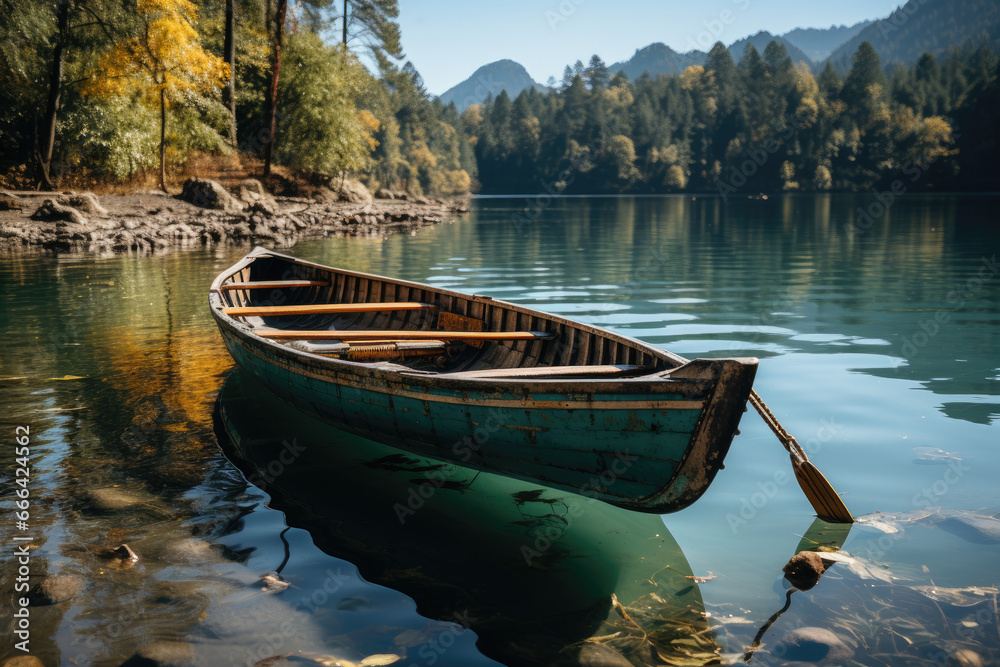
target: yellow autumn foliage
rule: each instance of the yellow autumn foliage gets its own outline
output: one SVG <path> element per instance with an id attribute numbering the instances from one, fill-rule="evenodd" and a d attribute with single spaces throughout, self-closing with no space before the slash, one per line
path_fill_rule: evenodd
<path id="1" fill-rule="evenodd" d="M 185 92 L 207 93 L 222 86 L 229 75 L 229 66 L 220 58 L 208 53 L 201 48 L 195 26 L 197 7 L 188 0 L 138 0 L 138 13 L 145 21 L 145 29 L 142 34 L 117 44 L 100 59 L 96 69 L 82 86 L 81 91 L 84 95 L 125 96 L 140 94 L 143 100 L 151 105 L 159 105 L 161 91 L 165 93 L 165 104 L 179 100 Z"/>
<path id="2" fill-rule="evenodd" d="M 378 120 L 371 111 L 365 109 L 358 112 L 358 119 L 365 131 L 362 133 L 362 137 L 367 144 L 370 150 L 373 151 L 378 147 L 379 143 L 372 135 L 379 130 L 381 126 Z"/>

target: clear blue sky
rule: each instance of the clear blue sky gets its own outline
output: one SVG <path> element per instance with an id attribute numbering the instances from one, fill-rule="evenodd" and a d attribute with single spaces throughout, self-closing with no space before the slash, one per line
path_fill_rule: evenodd
<path id="1" fill-rule="evenodd" d="M 833 2 L 782 0 L 510 0 L 482 2 L 477 0 L 399 0 L 403 49 L 422 75 L 431 94 L 439 94 L 470 76 L 480 66 L 506 57 L 523 64 L 534 79 L 544 84 L 550 75 L 560 79 L 564 66 L 579 59 L 585 62 L 596 53 L 609 64 L 629 58 L 639 48 L 660 41 L 683 53 L 694 48 L 708 49 L 718 39 L 727 44 L 764 29 L 778 35 L 798 27 L 826 27 L 885 17 L 902 2 L 898 0 L 840 0 Z"/>

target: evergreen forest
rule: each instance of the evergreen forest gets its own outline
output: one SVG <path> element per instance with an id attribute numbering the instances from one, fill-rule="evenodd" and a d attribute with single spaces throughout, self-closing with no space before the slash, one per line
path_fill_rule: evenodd
<path id="1" fill-rule="evenodd" d="M 599 56 L 566 67 L 562 81 L 527 89 L 513 99 L 504 91 L 462 111 L 431 96 L 403 51 L 396 0 L 224 0 L 0 0 L 0 186 L 49 189 L 77 182 L 140 182 L 151 174 L 164 190 L 201 159 L 255 164 L 267 177 L 274 167 L 305 175 L 355 174 L 372 187 L 396 188 L 415 194 L 508 193 L 742 193 L 812 191 L 868 191 L 901 180 L 909 190 L 999 190 L 997 110 L 1000 106 L 997 54 L 990 44 L 970 44 L 937 56 L 926 52 L 915 64 L 886 67 L 870 43 L 861 41 L 846 69 L 795 62 L 777 40 L 760 52 L 750 43 L 737 62 L 720 41 L 701 65 L 690 65 L 678 75 L 611 75 Z"/>

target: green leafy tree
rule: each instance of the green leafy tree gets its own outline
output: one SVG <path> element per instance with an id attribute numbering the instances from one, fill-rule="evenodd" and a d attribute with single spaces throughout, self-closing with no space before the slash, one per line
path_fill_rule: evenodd
<path id="1" fill-rule="evenodd" d="M 635 181 L 639 178 L 640 174 L 635 165 L 636 161 L 636 155 L 632 139 L 623 135 L 615 135 L 609 141 L 605 153 L 606 157 L 612 168 L 612 187 L 619 191 L 624 191 L 629 189 Z"/>
<path id="2" fill-rule="evenodd" d="M 46 79 L 46 60 L 39 54 L 51 54 L 53 37 L 57 34 L 55 16 L 51 8 L 40 2 L 12 2 L 8 0 L 0 3 L 0 110 L 0 150 L 8 151 L 15 147 L 41 157 L 40 151 L 34 144 L 34 124 L 44 105 L 43 83 Z"/>
<path id="3" fill-rule="evenodd" d="M 196 96 L 215 93 L 223 84 L 229 70 L 221 59 L 204 51 L 199 43 L 195 27 L 196 7 L 187 0 L 139 0 L 138 13 L 142 26 L 138 35 L 120 42 L 102 57 L 94 75 L 82 85 L 84 94 L 103 96 L 128 96 L 137 92 L 143 101 L 159 108 L 160 139 L 159 144 L 159 185 L 166 192 L 166 173 L 167 109 L 172 104 L 182 106 L 195 103 Z"/>
<path id="4" fill-rule="evenodd" d="M 372 112 L 357 109 L 356 101 L 370 83 L 370 76 L 354 56 L 343 48 L 324 45 L 320 37 L 311 31 L 293 33 L 289 38 L 285 54 L 286 75 L 281 80 L 279 95 L 283 102 L 282 122 L 279 128 L 283 140 L 278 146 L 278 157 L 283 164 L 299 169 L 325 173 L 332 175 L 365 169 L 371 164 L 371 154 L 378 144 L 374 134 L 380 127 Z"/>

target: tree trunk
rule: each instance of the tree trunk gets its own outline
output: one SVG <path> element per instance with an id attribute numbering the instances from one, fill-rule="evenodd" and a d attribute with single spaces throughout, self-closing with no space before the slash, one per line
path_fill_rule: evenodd
<path id="1" fill-rule="evenodd" d="M 348 1 L 344 0 L 343 5 L 344 8 L 343 13 L 342 42 L 346 49 L 347 44 L 348 24 Z"/>
<path id="2" fill-rule="evenodd" d="M 235 87 L 235 41 L 234 37 L 235 23 L 235 0 L 226 0 L 225 18 L 226 22 L 224 46 L 224 60 L 229 66 L 229 79 L 223 91 L 223 102 L 229 111 L 229 142 L 233 150 L 237 148 L 236 108 Z"/>
<path id="3" fill-rule="evenodd" d="M 166 124 L 167 120 L 166 113 L 165 84 L 162 84 L 160 91 L 160 119 L 161 123 L 160 134 L 159 161 L 159 172 L 160 187 L 163 192 L 168 194 L 165 179 L 165 146 Z"/>
<path id="4" fill-rule="evenodd" d="M 278 0 L 274 28 L 274 49 L 272 65 L 272 75 L 267 97 L 267 109 L 269 129 L 269 136 L 265 148 L 265 159 L 263 175 L 265 179 L 270 175 L 273 149 L 276 138 L 277 98 L 283 29 L 287 4 L 287 0 Z"/>
<path id="5" fill-rule="evenodd" d="M 50 75 L 49 90 L 45 121 L 45 141 L 41 155 L 41 177 L 43 186 L 49 190 L 55 189 L 50 174 L 50 169 L 56 135 L 57 115 L 59 106 L 61 83 L 63 75 L 70 6 L 70 0 L 61 0 L 58 7 L 58 33 L 53 58 L 52 70 Z"/>

